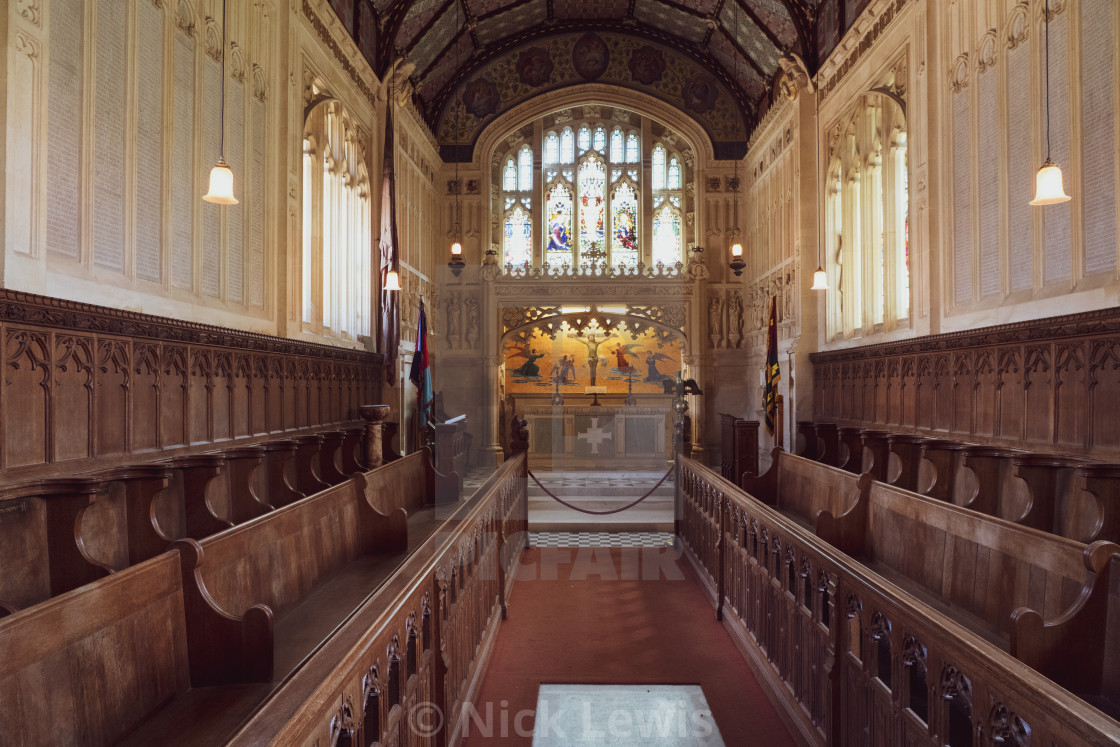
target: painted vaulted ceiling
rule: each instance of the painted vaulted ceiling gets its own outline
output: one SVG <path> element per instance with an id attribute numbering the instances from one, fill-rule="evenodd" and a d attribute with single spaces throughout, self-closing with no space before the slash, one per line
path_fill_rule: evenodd
<path id="1" fill-rule="evenodd" d="M 412 76 L 416 102 L 449 158 L 468 158 L 479 133 L 495 116 L 536 95 L 587 82 L 614 84 L 643 91 L 677 107 L 696 119 L 707 131 L 718 155 L 739 152 L 766 106 L 783 54 L 796 53 L 813 71 L 868 0 L 328 0 L 380 76 L 403 54 L 414 67 Z"/>

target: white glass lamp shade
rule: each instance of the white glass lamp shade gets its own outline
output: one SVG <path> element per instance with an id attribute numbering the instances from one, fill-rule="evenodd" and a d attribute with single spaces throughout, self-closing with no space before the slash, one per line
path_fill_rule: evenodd
<path id="1" fill-rule="evenodd" d="M 742 258 L 743 254 L 743 248 L 742 243 L 736 242 L 731 245 L 730 249 L 731 255 L 733 259 L 738 259 Z"/>
<path id="2" fill-rule="evenodd" d="M 1034 199 L 1029 204 L 1035 206 L 1057 204 L 1069 201 L 1071 197 L 1064 192 L 1063 177 L 1060 168 L 1048 158 L 1046 162 L 1036 175 L 1036 193 Z"/>
<path id="3" fill-rule="evenodd" d="M 813 290 L 827 290 L 828 288 L 826 272 L 822 269 L 819 265 L 813 276 L 813 282 L 811 288 Z"/>
<path id="4" fill-rule="evenodd" d="M 462 243 L 457 240 L 452 243 L 451 248 L 451 254 L 452 258 L 461 258 L 463 253 Z"/>
<path id="5" fill-rule="evenodd" d="M 396 270 L 390 270 L 387 275 L 384 290 L 389 291 L 400 291 L 399 277 Z"/>
<path id="6" fill-rule="evenodd" d="M 215 204 L 234 205 L 239 203 L 233 192 L 233 174 L 224 159 L 220 159 L 217 165 L 213 167 L 210 174 L 209 191 L 202 199 Z"/>

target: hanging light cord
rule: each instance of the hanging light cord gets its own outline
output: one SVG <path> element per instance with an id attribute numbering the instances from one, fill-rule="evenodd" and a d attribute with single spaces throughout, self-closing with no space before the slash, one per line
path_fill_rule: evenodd
<path id="1" fill-rule="evenodd" d="M 822 226 L 822 208 L 821 193 L 826 187 L 828 179 L 821 180 L 820 164 L 821 136 L 819 109 L 820 92 L 819 80 L 814 92 L 815 98 L 815 133 L 816 147 L 815 151 L 816 159 L 815 167 L 816 171 L 816 197 L 818 232 L 818 269 L 823 269 L 822 254 L 822 236 L 824 232 Z"/>
<path id="2" fill-rule="evenodd" d="M 1046 101 L 1047 143 L 1047 163 L 1050 163 L 1051 159 L 1050 130 L 1050 108 L 1049 83 L 1050 79 L 1049 56 L 1049 1 L 1046 0 L 1044 4 L 1044 22 L 1045 26 L 1044 30 L 1045 42 L 1045 82 L 1046 88 L 1045 97 Z"/>
<path id="3" fill-rule="evenodd" d="M 219 151 L 219 160 L 224 163 L 224 112 L 225 96 L 226 70 L 226 37 L 227 9 L 226 0 L 222 1 L 222 30 L 221 45 L 222 43 L 221 55 L 220 108 L 220 128 Z"/>
<path id="4" fill-rule="evenodd" d="M 455 156 L 455 210 L 454 241 L 460 241 L 461 223 L 461 203 L 460 198 L 461 192 L 461 188 L 459 172 L 459 156 L 458 152 Z M 460 73 L 459 69 L 461 65 L 460 44 L 456 40 L 456 74 Z M 459 0 L 455 0 L 456 12 L 456 26 L 458 32 L 461 18 L 460 15 L 460 4 Z"/>

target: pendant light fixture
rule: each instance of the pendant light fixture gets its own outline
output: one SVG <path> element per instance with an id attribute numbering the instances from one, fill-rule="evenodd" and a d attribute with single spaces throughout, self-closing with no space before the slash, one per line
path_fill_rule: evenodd
<path id="1" fill-rule="evenodd" d="M 224 121 L 225 99 L 226 64 L 227 49 L 226 40 L 226 0 L 222 0 L 221 68 L 220 97 L 220 124 L 219 157 L 218 163 L 211 169 L 208 193 L 201 198 L 205 201 L 217 204 L 232 205 L 239 204 L 233 192 L 233 173 L 224 159 Z"/>
<path id="2" fill-rule="evenodd" d="M 746 264 L 743 256 L 744 251 L 741 239 L 741 231 L 739 227 L 739 197 L 740 183 L 738 173 L 739 162 L 740 158 L 736 157 L 734 164 L 734 169 L 732 182 L 735 195 L 734 199 L 735 227 L 732 234 L 732 243 L 730 247 L 730 256 L 729 267 L 737 277 L 741 276 Z M 735 62 L 735 85 L 739 86 L 739 57 L 736 53 Z M 732 35 L 736 31 L 737 24 L 733 24 Z"/>
<path id="3" fill-rule="evenodd" d="M 463 251 L 461 231 L 461 189 L 458 154 L 456 154 L 455 169 L 455 218 L 452 233 L 452 243 L 450 247 L 450 258 L 448 265 L 454 276 L 458 277 L 464 266 Z M 455 69 L 455 74 L 459 74 L 460 60 L 458 43 L 456 42 Z M 456 30 L 458 35 L 460 21 L 458 0 L 455 4 L 456 10 Z"/>
<path id="4" fill-rule="evenodd" d="M 822 218 L 821 207 L 821 195 L 824 185 L 821 179 L 820 164 L 820 148 L 821 132 L 819 110 L 820 92 L 819 86 L 814 89 L 815 103 L 815 120 L 816 158 L 816 185 L 818 233 L 818 267 L 814 273 L 811 290 L 828 290 L 827 275 L 823 267 L 821 255 L 822 236 L 821 225 Z"/>
<path id="5" fill-rule="evenodd" d="M 399 247 L 396 237 L 395 225 L 396 219 L 395 211 L 396 207 L 395 195 L 391 195 L 391 211 L 392 220 L 390 225 L 394 227 L 391 232 L 392 256 L 392 262 L 386 275 L 383 290 L 394 292 L 401 290 L 397 268 L 399 260 Z M 395 128 L 395 119 L 393 109 L 396 96 L 395 91 L 395 71 L 389 89 L 387 128 Z M 395 149 L 396 140 L 391 129 L 386 134 L 386 138 L 392 138 L 391 148 Z M 390 189 L 395 189 L 395 174 L 390 180 Z M 395 161 L 395 157 L 390 152 L 385 157 Z"/>
<path id="6" fill-rule="evenodd" d="M 1029 204 L 1033 206 L 1039 206 L 1063 203 L 1068 201 L 1072 198 L 1064 192 L 1062 173 L 1059 166 L 1051 160 L 1050 133 L 1049 72 L 1049 22 L 1050 18 L 1049 1 L 1045 1 L 1044 8 L 1045 40 L 1045 80 L 1047 156 L 1044 164 L 1036 174 L 1036 191 L 1034 199 Z"/>

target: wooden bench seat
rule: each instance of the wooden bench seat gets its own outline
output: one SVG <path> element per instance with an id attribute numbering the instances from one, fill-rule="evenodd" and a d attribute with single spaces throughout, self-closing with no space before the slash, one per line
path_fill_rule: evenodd
<path id="1" fill-rule="evenodd" d="M 1120 643 L 1107 646 L 1112 637 L 1120 638 L 1120 546 L 1104 540 L 1086 544 L 886 484 L 775 450 L 771 469 L 762 478 L 742 480 L 745 491 L 803 526 L 814 527 L 817 535 L 871 570 L 1000 648 L 1013 654 L 1059 684 L 1116 715 L 1115 704 L 1120 703 L 1120 676 L 1106 674 L 1120 667 Z"/>
<path id="2" fill-rule="evenodd" d="M 341 484 L 203 539 L 180 539 L 172 543 L 172 550 L 5 617 L 0 627 L 0 743 L 106 745 L 121 742 L 131 745 L 222 744 L 290 673 L 300 668 L 405 560 L 410 538 L 413 546 L 440 523 L 432 514 L 430 459 L 426 451 L 356 476 Z M 408 511 L 398 506 L 385 515 L 372 507 L 371 500 L 386 504 L 402 502 L 415 508 L 416 537 L 408 538 Z M 383 496 L 381 492 L 402 483 L 401 495 Z"/>
<path id="3" fill-rule="evenodd" d="M 133 744 L 174 744 L 173 735 L 184 733 L 182 725 L 191 724 L 192 744 L 219 744 L 265 695 L 270 685 L 263 683 L 199 688 L 193 680 L 189 662 L 186 608 L 179 553 L 166 553 L 0 620 L 0 733 L 5 744 L 111 745 L 140 727 Z M 223 655 L 221 639 L 211 642 L 215 655 Z"/>
<path id="4" fill-rule="evenodd" d="M 366 477 L 359 473 L 346 482 L 280 508 L 198 542 L 178 541 L 173 545 L 182 551 L 192 599 L 236 620 L 253 607 L 266 607 L 276 616 L 269 647 L 268 677 L 282 678 L 369 594 L 392 566 L 380 561 L 391 559 L 400 560 L 407 548 L 407 512 L 401 508 L 384 515 L 372 507 L 366 498 Z M 200 653 L 196 665 L 220 678 L 227 677 L 226 664 Z"/>
<path id="5" fill-rule="evenodd" d="M 976 512 L 874 481 L 856 504 L 840 516 L 824 510 L 817 518 L 817 534 L 825 541 L 909 589 L 918 588 L 937 599 L 964 624 L 978 632 L 994 635 L 1010 646 L 1013 612 L 1021 606 L 1037 610 L 1045 620 L 1057 619 L 1072 607 L 1084 593 L 1092 591 L 1095 579 L 1083 560 L 1088 547 L 1081 543 Z M 1120 547 L 1107 542 L 1089 546 L 1096 553 L 1120 552 Z"/>
<path id="6" fill-rule="evenodd" d="M 774 507 L 803 526 L 813 528 L 819 511 L 827 510 L 836 515 L 842 514 L 855 504 L 861 492 L 865 492 L 871 480 L 870 476 L 858 476 L 839 468 L 803 457 L 787 453 L 779 448 L 771 451 L 771 466 L 763 475 L 756 477 L 746 474 L 740 476 L 740 484 L 744 491 L 766 504 Z"/>

